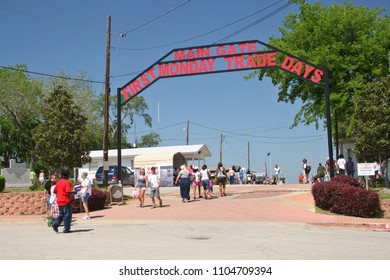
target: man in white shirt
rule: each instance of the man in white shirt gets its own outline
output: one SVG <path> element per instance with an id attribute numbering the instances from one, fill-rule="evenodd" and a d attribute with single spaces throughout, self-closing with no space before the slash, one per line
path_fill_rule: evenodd
<path id="1" fill-rule="evenodd" d="M 147 187 L 150 189 L 150 197 L 152 198 L 152 202 L 153 204 L 152 208 L 155 208 L 159 206 L 162 207 L 162 200 L 160 196 L 160 190 L 159 192 L 160 184 L 160 175 L 158 174 L 156 174 L 156 167 L 152 167 L 151 169 L 152 173 L 147 175 L 148 181 L 147 179 L 148 185 Z M 159 204 L 158 206 L 155 202 L 155 197 L 159 200 Z"/>
<path id="2" fill-rule="evenodd" d="M 346 174 L 345 170 L 346 172 L 346 162 L 343 155 L 341 154 L 340 154 L 338 159 L 337 162 L 339 174 L 341 174 L 345 175 Z"/>

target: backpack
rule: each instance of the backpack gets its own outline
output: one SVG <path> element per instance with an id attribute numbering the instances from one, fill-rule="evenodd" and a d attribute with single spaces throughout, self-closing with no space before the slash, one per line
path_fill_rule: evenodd
<path id="1" fill-rule="evenodd" d="M 311 169 L 311 165 L 310 164 L 306 164 L 305 171 L 306 173 L 310 173 Z"/>

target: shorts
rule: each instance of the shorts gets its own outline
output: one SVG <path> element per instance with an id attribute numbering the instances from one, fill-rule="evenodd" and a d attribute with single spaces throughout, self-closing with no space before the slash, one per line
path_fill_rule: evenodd
<path id="1" fill-rule="evenodd" d="M 160 197 L 160 193 L 159 188 L 150 188 L 150 197 L 158 197 L 158 198 Z"/>
<path id="2" fill-rule="evenodd" d="M 88 199 L 90 195 L 91 194 L 87 193 L 83 196 L 85 197 L 81 197 L 82 202 L 87 203 L 88 201 Z"/>
<path id="3" fill-rule="evenodd" d="M 206 190 L 204 191 L 210 190 L 210 183 L 209 179 L 204 179 L 206 180 L 202 180 L 203 189 Z"/>
<path id="4" fill-rule="evenodd" d="M 201 185 L 199 181 L 197 182 L 198 181 L 193 181 L 192 184 L 193 187 L 200 186 Z"/>
<path id="5" fill-rule="evenodd" d="M 217 177 L 217 184 L 222 183 L 224 184 L 226 181 L 226 177 Z"/>

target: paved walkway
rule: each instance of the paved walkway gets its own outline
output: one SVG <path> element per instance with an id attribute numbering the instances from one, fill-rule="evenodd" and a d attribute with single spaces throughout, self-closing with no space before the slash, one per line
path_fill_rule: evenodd
<path id="1" fill-rule="evenodd" d="M 91 212 L 91 217 L 94 223 L 99 223 L 127 221 L 150 221 L 154 220 L 163 221 L 177 220 L 196 221 L 225 221 L 270 222 L 290 222 L 303 223 L 321 226 L 346 227 L 390 231 L 390 219 L 371 219 L 337 215 L 316 213 L 310 185 L 295 184 L 270 186 L 254 185 L 227 185 L 227 197 L 219 197 L 218 187 L 214 188 L 215 198 L 207 200 L 201 198 L 193 199 L 187 203 L 182 203 L 179 194 L 179 187 L 165 187 L 160 189 L 163 201 L 163 207 L 152 209 L 151 199 L 145 196 L 145 208 L 140 208 L 138 200 L 128 200 L 125 205 L 113 205 L 103 210 Z M 43 221 L 43 215 L 25 215 L 23 216 L 0 216 L 0 221 Z M 129 196 L 134 188 L 124 188 L 124 193 Z M 79 219 L 84 215 L 80 213 L 73 216 Z"/>
<path id="2" fill-rule="evenodd" d="M 83 213 L 74 214 L 72 224 L 72 234 L 61 234 L 62 226 L 58 235 L 44 223 L 44 215 L 16 216 L 0 216 L 0 239 L 4 241 L 0 251 L 0 260 L 193 260 L 252 260 L 321 259 L 325 260 L 338 259 L 390 259 L 390 252 L 382 249 L 390 246 L 388 235 L 390 219 L 368 219 L 328 214 L 316 213 L 309 185 L 260 186 L 256 185 L 231 186 L 227 185 L 227 197 L 219 197 L 215 188 L 215 199 L 195 199 L 188 203 L 181 203 L 178 187 L 162 188 L 163 207 L 151 209 L 151 198 L 146 197 L 146 207 L 140 208 L 137 200 L 131 199 L 124 205 L 113 205 L 103 210 L 91 212 L 92 219 L 88 221 L 81 220 Z M 133 188 L 124 188 L 125 194 L 130 194 Z"/>

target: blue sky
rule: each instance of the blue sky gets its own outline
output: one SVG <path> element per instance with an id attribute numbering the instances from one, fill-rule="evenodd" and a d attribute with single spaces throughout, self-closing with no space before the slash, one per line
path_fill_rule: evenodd
<path id="1" fill-rule="evenodd" d="M 244 27 L 262 18 L 288 2 L 273 0 L 214 1 L 204 0 L 158 0 L 140 1 L 70 0 L 66 1 L 48 0 L 35 1 L 23 0 L 2 0 L 0 4 L 0 28 L 2 37 L 0 46 L 1 66 L 12 66 L 25 63 L 30 71 L 52 74 L 64 71 L 73 76 L 81 69 L 94 81 L 104 81 L 105 67 L 107 16 L 111 16 L 112 25 L 111 80 L 112 93 L 116 95 L 116 88 L 123 86 L 135 76 L 173 49 L 211 44 L 223 39 Z M 326 160 L 328 153 L 326 129 L 300 125 L 293 129 L 289 128 L 301 104 L 277 103 L 277 90 L 267 78 L 261 82 L 255 79 L 246 80 L 242 77 L 251 71 L 236 72 L 164 79 L 158 81 L 142 93 L 148 103 L 153 122 L 152 129 L 144 126 L 141 119 L 136 119 L 136 127 L 129 132 L 129 142 L 155 130 L 161 134 L 161 146 L 186 144 L 186 124 L 189 120 L 189 144 L 206 144 L 213 156 L 205 161 L 209 165 L 217 165 L 220 155 L 220 138 L 222 132 L 222 162 L 229 168 L 232 164 L 248 167 L 248 151 L 250 152 L 250 168 L 255 171 L 263 171 L 265 166 L 279 164 L 289 183 L 295 183 L 301 168 L 302 159 L 307 158 L 315 167 Z M 222 42 L 224 43 L 252 39 L 268 42 L 271 36 L 279 36 L 278 30 L 288 13 L 298 13 L 297 5 L 290 5 L 276 14 L 248 29 Z M 370 0 L 358 0 L 351 3 L 372 7 L 379 6 L 388 8 L 388 1 Z M 237 23 L 229 25 L 271 5 L 275 6 Z M 103 83 L 94 83 L 95 92 L 101 92 L 105 89 Z M 322 1 L 323 5 L 335 2 L 342 3 L 343 1 Z M 128 31 L 125 37 L 118 36 Z"/>

